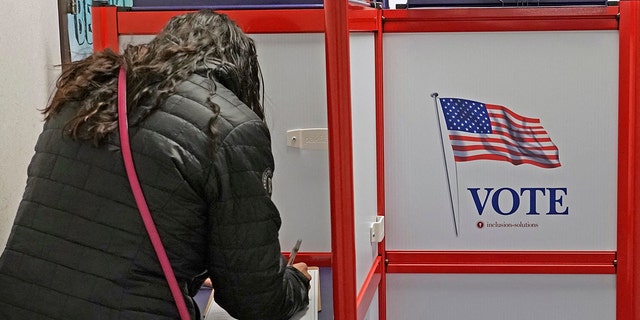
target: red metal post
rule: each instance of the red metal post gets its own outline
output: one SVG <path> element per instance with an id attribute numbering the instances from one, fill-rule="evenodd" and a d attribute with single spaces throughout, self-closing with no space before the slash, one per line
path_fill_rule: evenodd
<path id="1" fill-rule="evenodd" d="M 93 46 L 94 52 L 102 51 L 109 48 L 116 52 L 120 51 L 119 50 L 117 20 L 117 7 L 113 6 L 92 6 L 92 24 Z"/>
<path id="2" fill-rule="evenodd" d="M 377 10 L 377 29 L 375 37 L 375 75 L 376 97 L 376 150 L 377 172 L 377 207 L 378 215 L 385 216 L 385 186 L 384 143 L 384 107 L 383 54 L 383 32 L 382 28 L 383 14 L 383 10 Z M 386 320 L 386 242 L 384 238 L 378 245 L 378 254 L 380 257 L 380 265 L 381 275 L 378 294 L 378 303 L 379 320 Z"/>
<path id="3" fill-rule="evenodd" d="M 334 301 L 334 320 L 352 320 L 357 318 L 356 303 L 356 270 L 354 206 L 353 164 L 351 108 L 350 59 L 349 32 L 347 23 L 348 9 L 346 0 L 333 0 L 324 2 L 325 14 L 325 37 L 328 127 L 329 141 L 329 160 L 331 215 L 332 262 Z"/>
<path id="4" fill-rule="evenodd" d="M 640 53 L 640 2 L 636 0 L 626 1 L 619 2 L 620 9 L 619 46 L 619 121 L 618 144 L 619 154 L 618 192 L 617 283 L 617 320 L 635 320 L 640 319 L 640 245 L 640 177 L 637 172 L 640 167 L 640 115 L 638 111 L 640 106 Z"/>

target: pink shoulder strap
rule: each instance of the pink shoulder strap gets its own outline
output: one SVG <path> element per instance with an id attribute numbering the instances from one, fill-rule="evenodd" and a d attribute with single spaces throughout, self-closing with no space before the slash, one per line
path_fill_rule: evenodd
<path id="1" fill-rule="evenodd" d="M 182 320 L 190 320 L 190 316 L 181 291 L 179 287 L 171 266 L 147 205 L 143 192 L 137 177 L 130 147 L 128 128 L 126 99 L 126 71 L 124 65 L 120 67 L 118 82 L 118 116 L 119 132 L 122 152 L 126 171 L 134 197 L 144 224 L 162 268 Z"/>

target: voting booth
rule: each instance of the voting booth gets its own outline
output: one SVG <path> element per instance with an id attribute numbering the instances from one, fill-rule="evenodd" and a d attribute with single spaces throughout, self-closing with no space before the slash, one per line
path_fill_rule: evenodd
<path id="1" fill-rule="evenodd" d="M 640 181 L 637 172 L 640 167 L 640 80 L 640 2 L 633 0 L 607 5 L 492 8 L 441 7 L 424 9 L 388 9 L 362 2 L 326 1 L 321 7 L 269 7 L 222 10 L 255 39 L 265 84 L 265 107 L 276 164 L 272 195 L 282 214 L 281 245 L 286 251 L 300 238 L 304 239 L 297 260 L 319 268 L 321 307 L 316 319 L 557 319 L 640 319 L 640 265 Z M 180 8 L 137 8 L 94 6 L 92 14 L 94 50 L 121 49 L 129 43 L 146 43 L 173 16 L 187 11 Z"/>

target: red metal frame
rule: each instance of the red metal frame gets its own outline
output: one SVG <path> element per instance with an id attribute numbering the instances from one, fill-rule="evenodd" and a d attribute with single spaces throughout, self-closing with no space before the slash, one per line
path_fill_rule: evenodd
<path id="1" fill-rule="evenodd" d="M 356 300 L 357 306 L 357 319 L 362 320 L 364 319 L 370 306 L 372 300 L 375 295 L 376 291 L 380 288 L 380 283 L 382 276 L 383 264 L 383 260 L 379 255 L 375 260 L 367 276 L 364 281 L 363 285 L 358 295 Z"/>
<path id="2" fill-rule="evenodd" d="M 640 177 L 637 172 L 640 166 L 640 92 L 640 4 L 637 0 L 622 0 L 619 7 L 518 8 L 508 9 L 458 9 L 394 10 L 385 12 L 384 32 L 530 31 L 595 30 L 620 30 L 619 127 L 618 212 L 618 246 L 615 252 L 604 251 L 498 252 L 461 252 L 397 251 L 387 252 L 388 265 L 386 272 L 411 273 L 540 273 L 617 274 L 617 320 L 640 320 L 640 267 L 638 261 L 640 254 L 640 189 Z"/>
<path id="3" fill-rule="evenodd" d="M 617 285 L 617 319 L 632 320 L 640 319 L 640 216 L 640 176 L 637 171 L 640 167 L 640 82 L 638 78 L 640 74 L 640 1 L 620 1 L 620 27 L 619 110 L 619 127 L 618 142 L 619 156 L 618 193 L 618 237 L 617 242 L 618 262 Z"/>
<path id="4" fill-rule="evenodd" d="M 150 35 L 157 34 L 171 17 L 188 12 L 184 11 L 118 11 L 116 7 L 110 6 L 101 6 L 92 8 L 92 17 L 94 30 L 93 34 L 94 40 L 94 51 L 100 51 L 110 47 L 113 51 L 118 49 L 118 35 Z M 325 9 L 284 9 L 282 10 L 222 10 L 217 12 L 225 13 L 240 25 L 243 30 L 248 33 L 321 33 L 325 31 Z M 364 10 L 360 7 L 349 5 L 349 30 L 354 31 L 368 31 L 377 30 L 379 24 L 372 10 Z"/>
<path id="5" fill-rule="evenodd" d="M 608 251 L 463 251 L 387 251 L 387 257 L 388 261 L 387 272 L 392 273 L 477 273 L 526 274 L 615 274 L 615 267 L 616 253 Z"/>
<path id="6" fill-rule="evenodd" d="M 308 266 L 327 267 L 331 267 L 332 255 L 330 252 L 299 252 L 296 256 L 294 263 L 299 262 L 305 262 Z M 290 254 L 289 252 L 281 252 L 288 260 Z"/>
<path id="7" fill-rule="evenodd" d="M 354 206 L 352 136 L 350 69 L 350 58 L 349 31 L 347 25 L 348 10 L 346 1 L 325 1 L 325 36 L 328 126 L 329 140 L 329 160 L 332 252 L 333 256 L 332 264 L 334 299 L 334 320 L 353 320 L 357 317 L 356 304 L 356 271 Z"/>
<path id="8" fill-rule="evenodd" d="M 308 252 L 299 254 L 300 259 L 316 265 L 332 267 L 334 294 L 334 319 L 341 320 L 361 319 L 362 313 L 367 311 L 378 282 L 380 320 L 386 319 L 385 272 L 438 273 L 554 273 L 617 274 L 617 320 L 640 320 L 640 265 L 640 216 L 640 177 L 637 172 L 640 167 L 640 80 L 640 2 L 636 0 L 621 0 L 618 7 L 522 8 L 476 9 L 378 10 L 374 19 L 367 10 L 355 10 L 344 1 L 327 1 L 324 9 L 239 11 L 228 11 L 229 15 L 250 33 L 325 32 L 327 56 L 327 90 L 330 150 L 332 253 Z M 378 185 L 378 214 L 385 215 L 384 164 L 384 129 L 382 45 L 382 34 L 386 32 L 491 31 L 620 30 L 618 219 L 618 251 L 484 252 L 385 251 L 385 241 L 379 244 L 379 255 L 361 291 L 356 295 L 356 290 L 351 133 L 349 31 L 376 31 L 376 89 Z M 161 12 L 118 12 L 115 7 L 92 7 L 94 50 L 99 51 L 107 48 L 118 49 L 118 35 L 157 33 L 170 17 L 183 11 Z M 617 259 L 617 270 L 612 264 L 612 259 Z"/>
<path id="9" fill-rule="evenodd" d="M 217 11 L 226 14 L 240 25 L 245 33 L 271 33 L 314 32 L 318 33 L 324 31 L 324 11 L 321 9 L 291 9 L 287 10 L 223 10 Z M 189 11 L 157 11 L 153 12 L 133 11 L 128 12 L 120 12 L 118 15 L 118 30 L 120 34 L 157 34 L 171 17 L 184 13 Z"/>
<path id="10" fill-rule="evenodd" d="M 384 152 L 385 148 L 384 141 L 384 88 L 383 73 L 384 69 L 383 60 L 383 33 L 382 28 L 383 14 L 383 10 L 377 10 L 376 15 L 379 22 L 376 30 L 375 45 L 375 62 L 376 108 L 376 150 L 377 172 L 377 205 L 378 215 L 385 216 L 386 199 L 385 192 L 385 169 Z M 385 263 L 386 259 L 386 242 L 384 238 L 378 245 L 378 253 L 381 259 L 381 268 L 382 272 L 379 286 L 378 297 L 379 320 L 386 320 L 386 268 Z"/>
<path id="11" fill-rule="evenodd" d="M 348 26 L 350 32 L 365 31 L 378 31 L 380 27 L 380 18 L 377 13 L 381 10 L 376 10 L 359 7 L 355 7 L 351 6 L 349 11 Z"/>
<path id="12" fill-rule="evenodd" d="M 393 10 L 385 11 L 384 32 L 449 32 L 472 31 L 537 31 L 580 30 L 616 30 L 618 26 L 616 18 L 619 10 L 615 7 L 550 7 L 548 8 L 492 8 L 482 9 L 478 8 L 456 9 Z"/>
<path id="13" fill-rule="evenodd" d="M 109 48 L 117 52 L 119 50 L 118 41 L 117 14 L 117 8 L 109 6 L 102 6 L 98 7 L 91 7 L 92 15 L 93 45 L 94 51 L 101 51 L 107 48 Z"/>

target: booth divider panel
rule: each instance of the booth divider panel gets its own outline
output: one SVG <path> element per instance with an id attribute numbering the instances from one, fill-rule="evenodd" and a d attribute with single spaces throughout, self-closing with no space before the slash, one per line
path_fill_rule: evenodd
<path id="1" fill-rule="evenodd" d="M 385 94 L 385 138 L 386 250 L 513 250 L 595 250 L 616 251 L 617 192 L 618 36 L 617 31 L 560 31 L 554 32 L 395 33 L 384 36 Z M 440 97 L 461 98 L 505 107 L 521 116 L 537 119 L 539 129 L 550 142 L 556 146 L 559 166 L 551 168 L 494 160 L 499 148 L 509 148 L 512 154 L 523 153 L 524 144 L 514 136 L 507 147 L 495 146 L 487 134 L 472 136 L 484 150 L 468 150 L 461 154 L 475 156 L 474 152 L 484 152 L 488 160 L 454 161 L 451 135 L 456 132 L 447 130 L 442 110 L 431 93 L 438 93 Z M 513 156 L 515 162 L 524 157 Z"/>
<path id="2" fill-rule="evenodd" d="M 516 319 L 521 320 L 562 319 L 599 320 L 616 318 L 615 285 L 615 275 L 520 275 L 480 274 L 387 274 L 387 319 L 424 319 L 443 320 L 466 319 Z"/>

